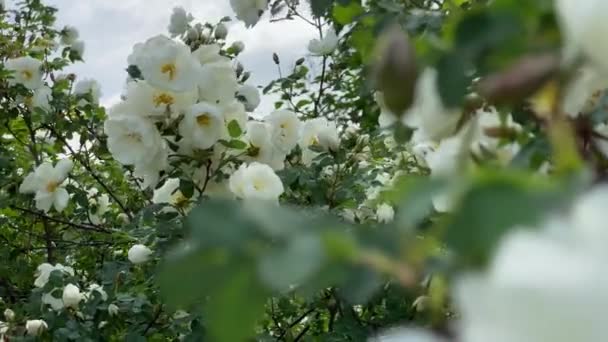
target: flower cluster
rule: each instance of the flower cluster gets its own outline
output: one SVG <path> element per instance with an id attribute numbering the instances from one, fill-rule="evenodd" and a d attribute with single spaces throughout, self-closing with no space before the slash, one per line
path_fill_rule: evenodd
<path id="1" fill-rule="evenodd" d="M 134 46 L 127 62 L 141 72 L 141 77 L 128 79 L 123 101 L 111 108 L 104 126 L 109 151 L 117 161 L 126 166 L 132 166 L 134 175 L 143 180 L 142 186 L 154 188 L 164 179 L 164 186 L 156 192 L 154 201 L 174 205 L 183 204 L 186 199 L 178 188 L 182 177 L 165 179 L 160 176 L 187 171 L 198 195 L 226 194 L 219 189 L 230 189 L 235 197 L 275 200 L 283 193 L 282 184 L 274 172 L 284 168 L 286 159 L 299 145 L 303 164 L 310 165 L 321 151 L 337 151 L 340 141 L 336 125 L 321 117 L 303 122 L 293 111 L 277 110 L 265 116 L 255 113 L 256 119 L 247 114 L 254 112 L 261 102 L 258 88 L 240 82 L 241 64 L 236 69 L 220 43 L 207 42 L 192 49 L 187 45 L 160 35 Z M 170 23 L 174 34 L 182 34 L 191 21 L 182 9 L 175 9 Z"/>

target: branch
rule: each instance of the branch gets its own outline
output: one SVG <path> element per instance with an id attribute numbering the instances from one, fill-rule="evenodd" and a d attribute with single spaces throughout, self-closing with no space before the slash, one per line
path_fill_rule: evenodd
<path id="1" fill-rule="evenodd" d="M 47 215 L 42 212 L 20 207 L 14 206 L 10 206 L 10 208 L 16 210 L 33 215 L 46 220 L 57 223 L 64 224 L 77 229 L 88 231 L 92 231 L 109 234 L 111 231 L 107 229 L 98 226 L 92 225 L 88 225 L 76 223 L 71 222 L 56 218 L 51 217 Z"/>
<path id="2" fill-rule="evenodd" d="M 321 77 L 320 81 L 319 92 L 316 101 L 315 100 L 314 111 L 315 117 L 318 117 L 319 115 L 318 111 L 320 102 L 324 92 L 324 84 L 326 72 L 327 62 L 327 56 L 323 56 L 322 69 Z"/>

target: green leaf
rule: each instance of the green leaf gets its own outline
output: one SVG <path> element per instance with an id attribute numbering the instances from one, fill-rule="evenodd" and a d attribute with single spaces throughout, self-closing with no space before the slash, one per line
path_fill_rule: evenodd
<path id="1" fill-rule="evenodd" d="M 265 284 L 274 289 L 280 291 L 284 291 L 288 290 L 290 286 L 306 282 L 319 269 L 323 262 L 324 254 L 320 237 L 317 234 L 305 233 L 292 236 L 285 247 L 266 255 L 260 260 L 259 269 L 259 273 Z"/>
<path id="2" fill-rule="evenodd" d="M 354 2 L 356 1 L 351 1 L 348 5 L 344 5 L 336 3 L 333 10 L 333 16 L 336 22 L 342 25 L 346 25 L 352 22 L 359 16 L 363 14 L 364 12 L 363 8 L 360 3 Z"/>
<path id="3" fill-rule="evenodd" d="M 252 269 L 243 268 L 234 270 L 232 277 L 226 281 L 218 292 L 211 296 L 209 302 L 205 308 L 206 315 L 209 328 L 209 333 L 213 341 L 222 342 L 230 342 L 245 341 L 254 334 L 255 323 L 263 317 L 264 311 L 264 305 L 266 301 L 266 295 L 261 287 L 257 285 L 257 280 Z"/>
<path id="4" fill-rule="evenodd" d="M 449 108 L 459 107 L 463 102 L 469 86 L 471 82 L 471 78 L 467 73 L 470 69 L 470 64 L 465 55 L 459 52 L 452 53 L 449 53 L 443 56 L 438 63 L 437 67 L 438 75 L 437 80 L 439 93 L 445 106 Z"/>
<path id="5" fill-rule="evenodd" d="M 231 120 L 233 121 L 230 121 L 227 127 L 230 137 L 235 138 L 241 136 L 242 132 L 242 130 L 239 124 L 236 120 Z"/>
<path id="6" fill-rule="evenodd" d="M 315 17 L 320 17 L 324 16 L 334 2 L 333 0 L 310 0 L 310 4 L 312 12 Z"/>
<path id="7" fill-rule="evenodd" d="M 248 147 L 246 143 L 242 141 L 237 139 L 233 139 L 229 141 L 228 141 L 221 139 L 223 140 L 219 140 L 219 143 L 226 147 L 235 149 L 239 150 L 243 150 L 247 148 Z"/>
<path id="8" fill-rule="evenodd" d="M 180 179 L 179 188 L 180 191 L 184 197 L 188 198 L 192 198 L 192 197 L 194 193 L 194 184 L 192 181 L 188 180 Z"/>
<path id="9" fill-rule="evenodd" d="M 463 263 L 475 265 L 483 265 L 502 237 L 511 229 L 532 227 L 551 210 L 565 204 L 572 194 L 572 189 L 563 185 L 553 183 L 547 180 L 532 178 L 527 174 L 499 173 L 482 175 L 463 198 L 460 206 L 455 209 L 453 217 L 449 218 L 445 233 L 445 239 L 451 249 L 457 253 Z"/>

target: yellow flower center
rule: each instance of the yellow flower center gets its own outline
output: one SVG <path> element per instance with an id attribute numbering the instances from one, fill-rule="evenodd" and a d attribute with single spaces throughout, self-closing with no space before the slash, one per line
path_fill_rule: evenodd
<path id="1" fill-rule="evenodd" d="M 33 77 L 33 73 L 29 70 L 24 70 L 20 72 L 22 76 L 25 80 L 31 80 Z"/>
<path id="2" fill-rule="evenodd" d="M 203 113 L 198 116 L 197 116 L 196 120 L 197 124 L 201 127 L 208 127 L 211 123 L 211 118 L 209 114 L 210 113 Z"/>
<path id="3" fill-rule="evenodd" d="M 55 181 L 50 181 L 52 182 L 47 183 L 46 187 L 46 191 L 50 193 L 51 193 L 55 192 L 59 185 L 59 183 Z"/>
<path id="4" fill-rule="evenodd" d="M 162 105 L 170 105 L 174 104 L 174 97 L 167 93 L 162 93 L 153 96 L 153 101 L 156 107 L 158 107 Z"/>
<path id="5" fill-rule="evenodd" d="M 253 182 L 253 186 L 255 190 L 259 191 L 263 189 L 265 184 L 264 183 L 263 181 L 259 179 L 255 179 Z"/>
<path id="6" fill-rule="evenodd" d="M 284 123 L 281 123 L 280 126 L 281 129 L 284 129 L 288 126 Z"/>
<path id="7" fill-rule="evenodd" d="M 171 81 L 173 81 L 175 77 L 176 72 L 176 68 L 175 64 L 171 63 L 166 63 L 168 64 L 164 64 L 161 68 L 161 72 L 164 74 L 168 74 L 170 82 Z"/>
<path id="8" fill-rule="evenodd" d="M 313 136 L 313 138 L 312 136 L 309 142 L 309 145 L 318 145 L 319 143 L 318 137 L 317 136 Z"/>
<path id="9" fill-rule="evenodd" d="M 188 199 L 183 195 L 181 191 L 176 191 L 172 196 L 171 200 L 173 205 L 177 207 L 183 207 L 188 203 Z"/>

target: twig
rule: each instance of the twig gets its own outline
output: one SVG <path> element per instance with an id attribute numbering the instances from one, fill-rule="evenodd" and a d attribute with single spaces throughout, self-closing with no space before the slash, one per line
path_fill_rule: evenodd
<path id="1" fill-rule="evenodd" d="M 94 231 L 102 233 L 111 233 L 111 231 L 98 226 L 81 224 L 71 222 L 56 218 L 51 217 L 41 212 L 15 206 L 11 206 L 12 209 L 16 210 L 33 215 L 52 222 L 63 224 L 82 230 L 90 231 Z"/>

